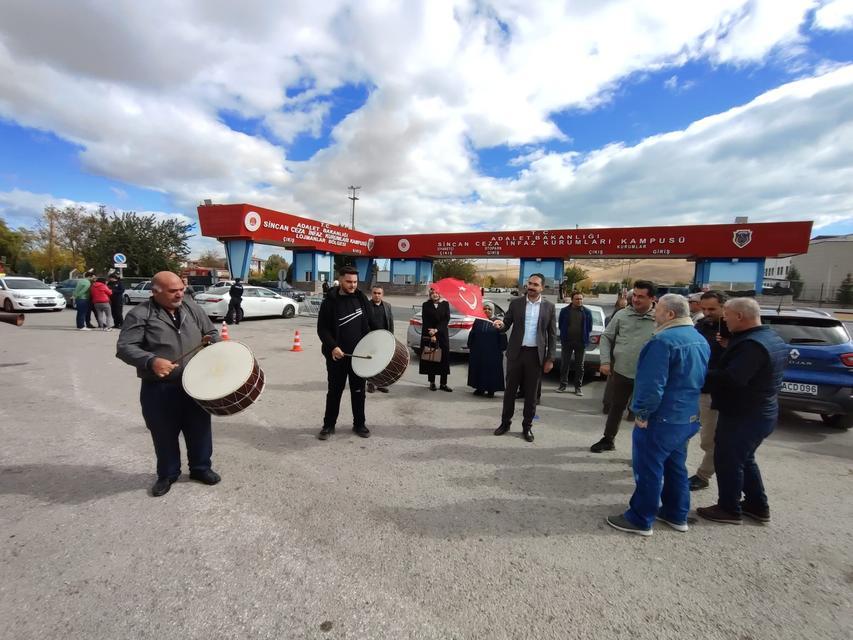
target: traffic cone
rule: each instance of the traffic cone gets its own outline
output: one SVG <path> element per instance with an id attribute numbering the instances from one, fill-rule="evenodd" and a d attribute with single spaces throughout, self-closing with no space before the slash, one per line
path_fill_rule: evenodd
<path id="1" fill-rule="evenodd" d="M 223 321 L 220 333 L 220 336 L 221 340 L 225 341 L 226 340 L 230 340 L 230 337 L 228 331 L 227 325 L 225 321 Z"/>
<path id="2" fill-rule="evenodd" d="M 302 352 L 301 341 L 299 330 L 296 329 L 292 349 L 293 352 Z"/>

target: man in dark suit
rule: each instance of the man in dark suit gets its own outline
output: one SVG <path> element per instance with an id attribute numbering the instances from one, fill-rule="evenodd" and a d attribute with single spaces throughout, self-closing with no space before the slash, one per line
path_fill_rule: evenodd
<path id="1" fill-rule="evenodd" d="M 507 331 L 515 324 L 508 341 L 507 353 L 507 373 L 501 422 L 494 435 L 502 435 L 509 431 L 514 411 L 515 390 L 521 385 L 525 398 L 522 427 L 526 442 L 533 442 L 532 422 L 535 414 L 537 392 L 543 371 L 547 373 L 552 369 L 556 348 L 556 316 L 554 304 L 543 298 L 544 276 L 537 273 L 530 276 L 527 283 L 527 295 L 513 300 L 502 320 L 496 320 L 493 325 L 500 331 Z"/>

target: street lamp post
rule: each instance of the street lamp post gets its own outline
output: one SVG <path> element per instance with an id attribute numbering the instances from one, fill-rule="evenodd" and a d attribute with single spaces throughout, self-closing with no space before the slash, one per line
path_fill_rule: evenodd
<path id="1" fill-rule="evenodd" d="M 347 188 L 353 193 L 348 197 L 352 202 L 351 225 L 351 229 L 355 230 L 355 204 L 358 199 L 357 192 L 362 188 L 359 186 L 352 186 L 352 185 Z"/>

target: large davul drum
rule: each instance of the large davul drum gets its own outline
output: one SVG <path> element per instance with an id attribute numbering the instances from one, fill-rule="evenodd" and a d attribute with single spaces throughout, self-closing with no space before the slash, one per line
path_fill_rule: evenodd
<path id="1" fill-rule="evenodd" d="M 402 377 L 409 363 L 409 351 L 407 347 L 396 339 L 391 332 L 384 330 L 376 330 L 369 333 L 360 340 L 353 351 L 352 366 L 354 373 L 379 387 L 388 387 Z"/>
<path id="2" fill-rule="evenodd" d="M 234 341 L 221 341 L 203 349 L 189 361 L 183 373 L 182 382 L 184 391 L 209 413 L 221 416 L 234 415 L 247 408 L 257 400 L 263 391 L 265 383 L 265 376 L 251 350 L 244 344 Z"/>

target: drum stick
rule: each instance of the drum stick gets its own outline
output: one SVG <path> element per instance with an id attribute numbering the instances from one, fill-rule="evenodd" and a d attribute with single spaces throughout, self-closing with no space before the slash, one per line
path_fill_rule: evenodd
<path id="1" fill-rule="evenodd" d="M 366 359 L 372 359 L 372 355 L 360 355 L 350 354 L 344 353 L 343 355 L 348 357 Z"/>
<path id="2" fill-rule="evenodd" d="M 178 364 L 182 360 L 187 357 L 195 353 L 205 346 L 206 346 L 203 342 L 201 344 L 179 356 L 176 360 L 172 361 L 172 364 Z"/>

